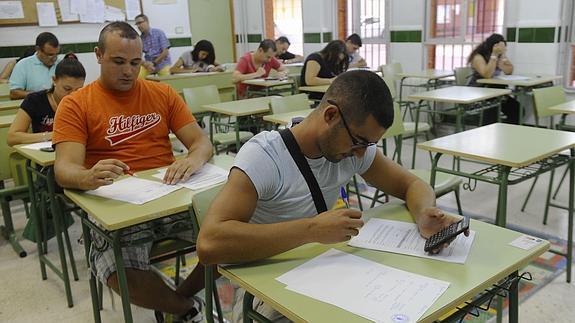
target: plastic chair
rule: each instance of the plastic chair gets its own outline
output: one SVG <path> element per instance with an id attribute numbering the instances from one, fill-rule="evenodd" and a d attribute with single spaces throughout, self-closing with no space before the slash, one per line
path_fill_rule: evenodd
<path id="1" fill-rule="evenodd" d="M 466 86 L 473 72 L 472 68 L 470 67 L 460 67 L 454 69 L 455 79 L 455 85 L 460 86 Z"/>
<path id="2" fill-rule="evenodd" d="M 214 278 L 214 270 L 215 266 L 211 265 L 205 265 L 205 281 L 206 321 L 210 323 L 214 322 L 213 309 L 214 301 L 216 308 L 217 314 L 220 322 L 224 323 L 224 320 L 219 299 L 216 282 Z M 191 207 L 195 216 L 193 217 L 194 231 L 198 234 L 208 209 L 212 201 L 219 192 L 223 186 L 222 185 L 200 192 L 193 196 Z"/>
<path id="3" fill-rule="evenodd" d="M 215 85 L 208 85 L 208 86 L 189 88 L 185 88 L 182 90 L 185 101 L 193 114 L 199 117 L 210 114 L 211 113 L 202 108 L 203 105 L 216 103 L 220 103 L 220 98 L 218 90 Z M 212 133 L 211 140 L 217 154 L 219 151 L 217 147 L 220 146 L 228 147 L 236 143 L 236 136 L 235 132 L 229 130 L 234 126 L 230 125 L 231 126 L 224 126 L 216 127 L 217 132 Z M 240 141 L 243 143 L 249 140 L 254 135 L 250 132 L 246 131 L 240 131 L 239 133 Z M 210 119 L 210 122 L 221 124 L 221 122 Z"/>
<path id="4" fill-rule="evenodd" d="M 455 194 L 458 211 L 462 216 L 463 213 L 460 198 L 460 186 L 462 182 L 461 179 L 453 175 L 440 172 L 436 174 L 436 180 L 434 190 L 437 198 L 452 192 Z M 394 103 L 394 122 L 387 130 L 382 138 L 383 144 L 383 151 L 387 156 L 386 139 L 394 139 L 396 146 L 392 159 L 396 160 L 401 166 L 401 158 L 402 138 L 404 130 L 403 123 L 398 105 Z M 428 183 L 430 182 L 431 172 L 430 170 L 418 169 L 410 169 L 409 171 L 421 179 Z M 382 196 L 379 190 L 376 191 L 372 199 L 371 208 Z"/>
<path id="5" fill-rule="evenodd" d="M 559 86 L 550 87 L 533 89 L 533 96 L 535 116 L 536 125 L 540 127 L 539 118 L 549 118 L 548 129 L 555 129 L 554 120 L 554 116 L 562 114 L 549 109 L 552 107 L 566 102 L 566 98 L 563 89 Z M 544 213 L 543 224 L 546 224 L 547 220 L 550 201 L 553 184 L 555 170 L 551 170 L 548 192 L 546 198 Z M 539 177 L 538 175 L 534 180 L 530 188 L 522 206 L 521 211 L 524 211 Z M 553 198 L 555 199 L 557 193 L 567 174 L 567 169 L 563 175 L 555 193 Z"/>
<path id="6" fill-rule="evenodd" d="M 310 103 L 306 94 L 302 92 L 301 94 L 279 97 L 271 97 L 271 110 L 273 114 L 285 113 L 295 111 L 309 109 L 310 107 Z"/>

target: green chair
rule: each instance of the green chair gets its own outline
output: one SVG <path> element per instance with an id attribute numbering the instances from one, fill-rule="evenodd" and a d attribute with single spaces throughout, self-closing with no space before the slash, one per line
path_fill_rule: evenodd
<path id="1" fill-rule="evenodd" d="M 430 140 L 429 134 L 431 127 L 429 123 L 420 121 L 417 124 L 417 128 L 415 122 L 403 122 L 403 127 L 402 138 L 406 138 L 413 137 L 413 142 L 414 146 L 412 160 L 412 168 L 416 167 L 415 166 L 417 136 L 421 134 L 425 136 L 426 140 Z M 398 105 L 398 109 L 402 106 L 402 102 L 396 100 L 396 92 L 395 83 L 391 77 L 384 74 L 383 78 L 390 91 L 390 93 L 394 101 Z M 411 110 L 411 105 L 413 102 L 404 101 L 403 104 L 409 110 Z"/>
<path id="2" fill-rule="evenodd" d="M 298 94 L 289 96 L 277 97 L 272 97 L 270 106 L 273 114 L 287 113 L 289 112 L 307 109 L 311 108 L 310 107 L 310 102 L 306 94 L 302 93 Z"/>
<path id="3" fill-rule="evenodd" d="M 223 314 L 222 312 L 218 294 L 216 282 L 214 278 L 214 272 L 215 266 L 211 265 L 205 265 L 205 281 L 206 321 L 209 323 L 214 323 L 213 308 L 215 303 L 217 314 L 220 322 L 224 322 Z M 207 211 L 211 203 L 215 197 L 220 191 L 223 186 L 222 185 L 200 192 L 193 196 L 191 207 L 195 216 L 193 217 L 194 229 L 197 235 L 199 232 Z"/>
<path id="4" fill-rule="evenodd" d="M 454 69 L 455 79 L 455 85 L 460 86 L 466 86 L 473 72 L 472 68 L 470 67 L 460 67 Z"/>
<path id="5" fill-rule="evenodd" d="M 183 93 L 184 99 L 193 114 L 199 119 L 210 114 L 210 123 L 220 125 L 215 127 L 216 131 L 210 134 L 210 139 L 215 148 L 216 154 L 220 151 L 217 147 L 223 147 L 226 151 L 229 146 L 236 144 L 236 134 L 233 130 L 233 125 L 227 125 L 220 120 L 215 118 L 211 113 L 202 108 L 203 105 L 209 104 L 220 103 L 220 96 L 217 87 L 214 85 L 208 85 L 208 86 L 189 88 L 183 88 Z M 243 143 L 249 140 L 254 135 L 250 132 L 246 131 L 240 131 L 239 135 L 240 141 Z"/>
<path id="6" fill-rule="evenodd" d="M 554 86 L 553 87 L 539 88 L 533 89 L 533 96 L 535 116 L 536 126 L 540 126 L 540 118 L 549 118 L 549 122 L 547 128 L 552 129 L 556 128 L 554 117 L 562 114 L 549 109 L 552 107 L 566 102 L 565 94 L 561 86 Z M 548 212 L 553 184 L 555 170 L 551 170 L 549 185 L 544 212 L 543 224 L 547 223 Z M 529 190 L 521 209 L 522 213 L 524 211 L 539 177 L 536 176 Z M 560 182 L 553 196 L 555 198 L 561 185 L 566 177 L 568 168 L 567 168 L 564 173 Z"/>
<path id="7" fill-rule="evenodd" d="M 386 139 L 393 139 L 396 146 L 392 157 L 397 163 L 401 165 L 401 160 L 402 138 L 404 130 L 402 118 L 397 102 L 394 106 L 394 122 L 386 131 L 382 139 L 383 153 L 387 155 Z M 462 182 L 461 179 L 453 175 L 440 172 L 436 174 L 436 178 L 434 190 L 437 198 L 452 192 L 455 194 L 457 206 L 459 214 L 463 214 L 460 198 L 460 186 Z M 418 169 L 410 169 L 409 171 L 423 180 L 428 183 L 430 182 L 431 172 L 430 170 Z M 377 189 L 372 199 L 371 208 L 383 196 Z"/>

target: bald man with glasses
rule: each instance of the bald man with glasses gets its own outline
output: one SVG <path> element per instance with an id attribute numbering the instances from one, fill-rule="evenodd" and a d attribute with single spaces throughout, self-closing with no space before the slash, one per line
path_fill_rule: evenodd
<path id="1" fill-rule="evenodd" d="M 15 66 L 10 78 L 10 97 L 12 100 L 24 98 L 28 93 L 48 89 L 52 86 L 52 76 L 54 75 L 56 66 L 59 61 L 58 56 L 60 52 L 59 42 L 55 35 L 49 32 L 44 32 L 37 35 L 35 47 L 37 49 L 35 54 L 19 61 Z"/>
<path id="2" fill-rule="evenodd" d="M 388 194 L 404 200 L 417 225 L 421 235 L 427 238 L 459 219 L 443 212 L 435 206 L 435 195 L 433 189 L 426 183 L 382 154 L 375 145 L 392 124 L 394 117 L 393 102 L 389 90 L 382 79 L 374 73 L 367 71 L 351 71 L 339 75 L 330 86 L 318 107 L 302 122 L 283 132 L 263 132 L 255 136 L 242 147 L 235 160 L 227 182 L 208 210 L 199 235 L 197 249 L 202 264 L 231 264 L 248 262 L 270 257 L 311 242 L 330 244 L 345 241 L 356 235 L 363 224 L 360 211 L 352 209 L 333 209 L 342 188 L 356 174 L 361 175 L 371 185 Z M 324 201 L 324 209 L 318 206 L 299 167 L 290 153 L 290 149 L 303 154 L 303 162 L 307 163 L 316 181 Z M 283 319 L 267 305 L 256 301 L 256 310 L 274 321 Z M 237 302 L 234 312 L 237 318 L 241 313 L 241 302 Z M 239 292 L 237 300 L 241 300 L 243 293 Z"/>

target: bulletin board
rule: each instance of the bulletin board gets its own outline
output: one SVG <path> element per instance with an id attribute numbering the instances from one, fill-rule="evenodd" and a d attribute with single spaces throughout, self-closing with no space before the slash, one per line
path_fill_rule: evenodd
<path id="1" fill-rule="evenodd" d="M 38 25 L 38 19 L 36 3 L 41 2 L 49 2 L 54 3 L 57 19 L 59 24 L 68 23 L 80 23 L 80 20 L 74 21 L 69 21 L 63 22 L 61 19 L 60 8 L 57 0 L 20 0 L 23 8 L 24 18 L 18 19 L 0 19 L 0 26 Z M 118 8 L 125 12 L 126 9 L 124 0 L 103 0 L 106 5 Z M 8 1 L 10 0 L 0 0 L 0 2 Z M 140 8 L 142 8 L 142 4 L 140 0 Z"/>

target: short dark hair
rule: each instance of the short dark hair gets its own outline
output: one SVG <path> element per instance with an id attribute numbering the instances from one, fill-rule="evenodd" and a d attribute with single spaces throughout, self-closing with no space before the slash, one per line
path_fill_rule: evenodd
<path id="1" fill-rule="evenodd" d="M 283 36 L 281 36 L 275 40 L 277 41 L 275 42 L 283 43 L 281 44 L 286 43 L 287 43 L 289 47 L 290 44 L 291 46 L 291 44 L 287 37 Z"/>
<path id="2" fill-rule="evenodd" d="M 46 43 L 54 47 L 58 47 L 59 46 L 59 42 L 56 36 L 53 34 L 49 32 L 42 32 L 37 36 L 35 45 L 40 48 L 42 49 Z"/>
<path id="3" fill-rule="evenodd" d="M 329 69 L 336 75 L 337 75 L 346 71 L 349 63 L 348 56 L 345 43 L 340 40 L 332 40 L 319 52 Z M 343 54 L 343 59 L 339 58 Z"/>
<path id="4" fill-rule="evenodd" d="M 148 17 L 144 14 L 137 14 L 139 15 L 135 16 L 134 20 L 139 19 L 137 18 L 142 18 L 146 21 L 149 21 Z"/>
<path id="5" fill-rule="evenodd" d="M 471 53 L 468 58 L 468 63 L 470 63 L 477 54 L 482 55 L 484 59 L 487 63 L 489 61 L 489 57 L 491 56 L 493 48 L 498 42 L 504 42 L 506 46 L 507 43 L 503 35 L 494 33 L 491 35 L 475 48 Z"/>
<path id="6" fill-rule="evenodd" d="M 346 42 L 348 41 L 357 46 L 362 47 L 362 42 L 361 37 L 357 34 L 355 33 L 350 35 L 346 38 Z"/>
<path id="7" fill-rule="evenodd" d="M 73 58 L 70 56 L 65 58 L 59 62 L 56 66 L 55 71 L 55 77 L 58 78 L 65 76 L 85 79 L 86 73 L 84 68 L 77 58 Z"/>
<path id="8" fill-rule="evenodd" d="M 277 51 L 277 48 L 274 40 L 270 39 L 263 39 L 265 40 L 261 41 L 258 47 L 259 48 L 260 48 L 265 52 L 266 52 L 270 49 L 272 49 L 274 52 Z"/>
<path id="9" fill-rule="evenodd" d="M 191 53 L 192 54 L 192 58 L 195 62 L 199 61 L 199 57 L 198 56 L 200 51 L 206 51 L 208 54 L 207 58 L 203 61 L 210 65 L 214 64 L 215 60 L 215 50 L 212 43 L 210 41 L 206 40 L 201 40 L 196 43 Z"/>
<path id="10" fill-rule="evenodd" d="M 116 21 L 111 23 L 110 23 L 103 28 L 100 33 L 98 41 L 98 47 L 101 53 L 105 53 L 105 39 L 108 33 L 117 33 L 121 38 L 130 39 L 138 39 L 139 35 L 131 25 L 125 22 L 121 21 Z"/>
<path id="11" fill-rule="evenodd" d="M 370 115 L 374 117 L 378 124 L 383 128 L 387 129 L 392 125 L 394 118 L 393 100 L 389 89 L 381 77 L 371 71 L 361 70 L 356 70 L 343 73 L 337 76 L 323 97 L 319 107 L 328 106 L 327 99 L 336 102 L 347 120 L 351 123 L 357 126 L 362 126 Z"/>

